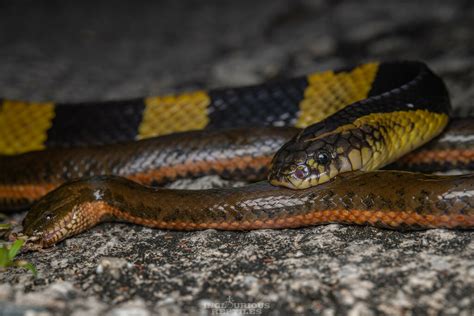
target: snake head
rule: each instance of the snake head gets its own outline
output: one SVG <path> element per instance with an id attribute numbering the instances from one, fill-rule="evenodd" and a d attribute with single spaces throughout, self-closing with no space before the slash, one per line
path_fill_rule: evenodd
<path id="1" fill-rule="evenodd" d="M 27 214 L 23 221 L 23 229 L 18 238 L 23 238 L 27 240 L 26 249 L 34 250 L 49 247 L 64 239 L 77 234 L 93 226 L 97 223 L 97 218 L 86 213 L 92 209 L 87 207 L 92 202 L 100 200 L 103 195 L 100 188 L 94 185 L 98 181 L 89 179 L 90 180 L 78 180 L 67 183 L 50 192 L 33 205 Z"/>
<path id="2" fill-rule="evenodd" d="M 269 177 L 270 182 L 274 185 L 283 186 L 294 189 L 303 189 L 321 184 L 330 180 L 339 174 L 352 171 L 361 170 L 368 164 L 372 155 L 372 149 L 365 141 L 361 132 L 354 129 L 324 133 L 318 136 L 311 134 L 304 130 L 298 135 L 283 146 L 276 154 L 273 159 Z"/>

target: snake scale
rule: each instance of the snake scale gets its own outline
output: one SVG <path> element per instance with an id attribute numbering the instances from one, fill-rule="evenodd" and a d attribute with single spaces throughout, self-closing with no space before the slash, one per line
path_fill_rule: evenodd
<path id="1" fill-rule="evenodd" d="M 393 163 L 389 168 L 429 172 L 454 168 L 470 170 L 473 166 L 472 118 L 453 120 L 442 136 L 436 138 L 448 124 L 451 108 L 448 93 L 443 82 L 423 62 L 400 62 L 368 63 L 353 68 L 313 74 L 308 76 L 247 87 L 222 89 L 126 101 L 74 104 L 34 103 L 3 100 L 0 110 L 0 154 L 0 209 L 9 210 L 31 207 L 23 223 L 22 238 L 28 238 L 31 249 L 47 247 L 104 221 L 119 220 L 165 229 L 195 230 L 209 228 L 237 230 L 298 227 L 327 223 L 366 224 L 395 229 L 420 229 L 436 227 L 469 229 L 474 227 L 474 176 L 438 176 L 399 171 L 373 171 Z M 209 174 L 253 181 L 265 179 L 267 173 L 269 181 L 236 188 L 191 191 L 155 188 L 163 183 L 185 177 L 196 177 Z M 25 117 L 29 117 L 29 124 L 24 124 Z"/>

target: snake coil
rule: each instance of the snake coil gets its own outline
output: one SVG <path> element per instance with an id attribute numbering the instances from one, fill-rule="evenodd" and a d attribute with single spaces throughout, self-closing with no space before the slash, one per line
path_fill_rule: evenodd
<path id="1" fill-rule="evenodd" d="M 210 228 L 239 230 L 296 227 L 334 222 L 354 224 L 366 224 L 395 229 L 413 229 L 439 227 L 468 229 L 474 227 L 474 176 L 431 176 L 397 171 L 373 171 L 394 162 L 401 169 L 416 166 L 421 152 L 429 149 L 433 159 L 422 166 L 431 165 L 438 151 L 446 150 L 443 138 L 466 133 L 466 123 L 453 122 L 444 136 L 408 156 L 401 158 L 439 135 L 448 123 L 451 107 L 445 84 L 427 66 L 419 62 L 367 63 L 350 69 L 313 74 L 305 77 L 253 86 L 126 101 L 76 105 L 3 101 L 1 114 L 12 134 L 18 112 L 38 114 L 32 129 L 20 131 L 26 140 L 20 143 L 6 136 L 0 144 L 0 207 L 4 209 L 24 208 L 34 203 L 24 221 L 24 234 L 35 247 L 47 247 L 104 221 L 115 220 L 131 222 L 157 228 L 190 230 Z M 191 191 L 150 188 L 136 184 L 157 185 L 180 178 L 216 174 L 226 177 L 261 180 L 269 170 L 269 181 L 278 187 L 263 183 L 237 188 Z M 473 147 L 458 148 L 457 160 L 445 160 L 468 166 L 474 160 Z M 92 127 L 86 121 L 96 121 Z"/>

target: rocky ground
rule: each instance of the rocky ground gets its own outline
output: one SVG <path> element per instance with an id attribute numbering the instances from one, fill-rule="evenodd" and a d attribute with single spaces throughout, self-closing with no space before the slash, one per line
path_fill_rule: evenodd
<path id="1" fill-rule="evenodd" d="M 235 1 L 169 1 L 129 2 L 117 1 L 101 4 L 96 1 L 5 1 L 0 3 L 0 95 L 16 99 L 72 101 L 127 98 L 200 88 L 248 84 L 360 63 L 368 60 L 419 59 L 426 61 L 448 84 L 454 106 L 465 114 L 474 108 L 474 3 L 470 1 L 339 1 L 245 0 Z M 0 273 L 0 315 L 122 315 L 235 314 L 251 311 L 267 314 L 376 315 L 472 315 L 474 311 L 474 232 L 435 230 L 405 233 L 362 227 L 332 225 L 303 229 L 275 231 L 266 230 L 244 233 L 208 231 L 190 233 L 162 231 L 124 224 L 104 224 L 45 252 L 25 254 L 21 258 L 33 262 L 39 270 L 38 279 L 20 269 Z M 200 187 L 221 182 L 215 178 L 204 178 L 192 185 Z M 185 182 L 180 187 L 191 185 Z"/>

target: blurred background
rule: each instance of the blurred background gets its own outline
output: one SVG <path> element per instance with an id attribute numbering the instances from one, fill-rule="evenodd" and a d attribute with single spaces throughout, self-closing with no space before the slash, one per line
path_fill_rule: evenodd
<path id="1" fill-rule="evenodd" d="M 447 81 L 455 106 L 474 106 L 473 70 L 474 64 L 474 2 L 469 0 L 445 1 L 423 1 L 369 0 L 365 1 L 293 0 L 201 0 L 171 1 L 0 1 L 0 95 L 7 98 L 37 100 L 76 101 L 137 97 L 191 89 L 252 84 L 257 82 L 357 64 L 369 60 L 412 59 L 424 60 Z"/>

